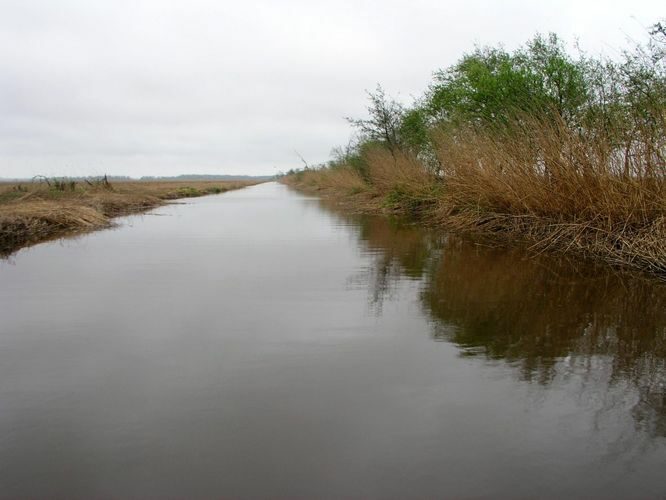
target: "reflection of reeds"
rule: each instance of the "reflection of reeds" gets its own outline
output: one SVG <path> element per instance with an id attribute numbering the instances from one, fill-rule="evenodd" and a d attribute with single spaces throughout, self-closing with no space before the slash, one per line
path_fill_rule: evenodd
<path id="1" fill-rule="evenodd" d="M 443 322 L 459 326 L 451 340 L 464 347 L 482 347 L 488 357 L 522 361 L 526 375 L 542 369 L 546 370 L 555 359 L 573 354 L 609 354 L 615 356 L 617 369 L 624 373 L 630 371 L 633 361 L 646 353 L 666 360 L 666 291 L 662 286 L 638 279 L 624 279 L 619 275 L 602 271 L 543 256 L 526 259 L 519 251 L 507 249 L 472 248 L 460 242 L 448 246 L 423 295 L 424 304 L 432 315 Z"/>
<path id="2" fill-rule="evenodd" d="M 600 266 L 559 256 L 528 254 L 523 248 L 482 246 L 465 239 L 440 235 L 381 217 L 341 215 L 353 221 L 363 245 L 373 254 L 382 254 L 376 261 L 386 267 L 393 266 L 400 275 L 424 279 L 423 304 L 431 316 L 447 327 L 441 332 L 463 348 L 483 352 L 487 357 L 525 362 L 525 375 L 538 371 L 540 363 L 546 369 L 555 359 L 575 354 L 614 356 L 617 373 L 626 375 L 632 372 L 636 360 L 647 353 L 657 359 L 666 360 L 666 286 L 648 280 L 617 273 Z M 324 207 L 335 208 L 329 203 L 323 203 Z"/>
<path id="3" fill-rule="evenodd" d="M 246 186 L 251 182 L 214 182 L 210 181 L 188 182 L 118 182 L 111 185 L 105 177 L 103 181 L 80 183 L 50 180 L 40 183 L 0 185 L 0 255 L 10 253 L 23 246 L 56 236 L 106 227 L 110 225 L 110 218 L 137 212 L 158 206 L 166 200 L 217 193 Z"/>
<path id="4" fill-rule="evenodd" d="M 666 389 L 662 383 L 666 378 L 666 285 L 616 272 L 605 267 L 548 254 L 527 257 L 526 250 L 514 247 L 487 247 L 456 237 L 439 235 L 408 225 L 392 223 L 388 218 L 346 215 L 337 208 L 340 216 L 353 222 L 363 246 L 373 255 L 372 264 L 375 268 L 366 274 L 371 299 L 381 302 L 389 290 L 388 280 L 398 281 L 403 276 L 422 277 L 423 287 L 420 297 L 424 309 L 433 320 L 433 339 L 455 343 L 464 355 L 503 361 L 515 367 L 521 379 L 550 385 L 565 361 L 579 373 L 595 373 L 599 362 L 608 370 L 608 384 L 620 386 L 627 381 L 641 398 L 633 409 L 634 418 L 658 435 L 666 435 Z M 330 209 L 336 210 L 334 203 L 323 203 Z"/>
<path id="5" fill-rule="evenodd" d="M 390 296 L 394 286 L 399 280 L 406 277 L 410 279 L 422 279 L 426 273 L 434 254 L 434 247 L 429 242 L 435 243 L 435 239 L 424 238 L 424 234 L 422 229 L 404 224 L 397 220 L 368 215 L 356 215 L 354 219 L 355 226 L 359 232 L 358 237 L 363 243 L 367 252 L 372 256 L 372 264 L 364 278 L 369 287 L 371 306 L 377 311 L 381 313 L 383 301 Z"/>
<path id="6" fill-rule="evenodd" d="M 424 307 L 437 322 L 434 335 L 459 345 L 463 352 L 509 362 L 519 370 L 521 378 L 549 385 L 566 357 L 579 373 L 594 373 L 597 369 L 593 360 L 608 360 L 609 384 L 621 386 L 624 381 L 634 387 L 640 399 L 633 410 L 635 418 L 654 434 L 666 436 L 666 349 L 666 290 L 664 286 L 583 266 L 578 266 L 543 256 L 526 260 L 518 252 L 505 249 L 473 249 L 459 242 L 445 248 L 441 259 L 422 295 Z"/>

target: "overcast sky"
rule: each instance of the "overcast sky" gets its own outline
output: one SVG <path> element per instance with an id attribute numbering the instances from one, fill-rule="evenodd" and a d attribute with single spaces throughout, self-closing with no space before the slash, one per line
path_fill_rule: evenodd
<path id="1" fill-rule="evenodd" d="M 234 174 L 271 174 L 301 165 L 296 150 L 311 164 L 327 160 L 332 146 L 346 143 L 351 131 L 343 116 L 363 117 L 366 104 L 365 89 L 373 89 L 378 82 L 406 103 L 424 91 L 434 70 L 451 64 L 477 44 L 502 44 L 511 50 L 539 32 L 555 31 L 570 43 L 577 38 L 584 50 L 616 56 L 630 38 L 644 41 L 646 27 L 664 17 L 663 1 L 644 0 L 460 1 L 411 0 L 407 1 L 335 1 L 111 0 L 0 0 L 0 177 L 28 177 L 36 175 L 175 175 L 183 173 Z"/>

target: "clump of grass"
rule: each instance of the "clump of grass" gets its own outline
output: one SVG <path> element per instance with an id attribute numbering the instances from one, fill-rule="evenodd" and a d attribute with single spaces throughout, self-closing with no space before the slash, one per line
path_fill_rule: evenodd
<path id="1" fill-rule="evenodd" d="M 198 197 L 203 195 L 202 191 L 190 186 L 180 188 L 173 193 L 173 198 L 181 198 Z"/>
<path id="2" fill-rule="evenodd" d="M 60 205 L 56 211 L 49 201 L 32 201 L 12 207 L 12 211 L 0 210 L 0 255 L 10 253 L 20 247 L 61 234 L 71 232 L 77 232 L 107 227 L 110 223 L 109 218 L 94 208 L 75 204 Z"/>

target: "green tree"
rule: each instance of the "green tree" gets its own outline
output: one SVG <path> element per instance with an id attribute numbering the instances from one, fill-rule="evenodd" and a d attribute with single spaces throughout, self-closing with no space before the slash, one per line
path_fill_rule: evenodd
<path id="1" fill-rule="evenodd" d="M 508 119 L 520 110 L 526 111 L 530 96 L 529 77 L 524 67 L 518 64 L 514 57 L 501 49 L 485 48 L 478 48 L 471 54 L 465 55 L 460 61 L 450 68 L 436 72 L 426 98 L 428 111 L 435 122 L 467 123 L 482 125 L 506 123 Z"/>
<path id="2" fill-rule="evenodd" d="M 400 146 L 400 139 L 399 132 L 404 110 L 403 106 L 393 99 L 387 96 L 382 86 L 378 84 L 375 92 L 366 91 L 370 102 L 369 106 L 367 107 L 369 118 L 365 119 L 360 119 L 346 118 L 361 134 L 363 139 L 371 141 L 383 143 L 393 152 Z"/>
<path id="3" fill-rule="evenodd" d="M 588 84 L 583 61 L 575 61 L 567 53 L 560 39 L 552 33 L 545 37 L 538 35 L 527 44 L 527 49 L 517 57 L 522 61 L 531 79 L 530 84 L 531 100 L 535 110 L 550 111 L 554 112 L 567 123 L 578 121 L 588 97 Z"/>
<path id="4" fill-rule="evenodd" d="M 587 85 L 583 65 L 570 57 L 556 35 L 552 34 L 547 37 L 537 36 L 522 49 L 512 54 L 500 48 L 478 48 L 472 53 L 466 55 L 452 67 L 436 72 L 426 98 L 428 111 L 436 122 L 469 123 L 477 125 L 496 127 L 508 125 L 523 114 L 538 114 L 545 115 L 552 113 L 568 122 L 578 118 L 587 96 Z"/>

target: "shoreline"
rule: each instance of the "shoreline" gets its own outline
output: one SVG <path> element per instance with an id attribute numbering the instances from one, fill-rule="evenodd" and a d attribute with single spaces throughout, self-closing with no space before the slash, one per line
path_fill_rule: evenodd
<path id="1" fill-rule="evenodd" d="M 62 185 L 9 183 L 0 185 L 0 258 L 6 258 L 21 249 L 43 242 L 113 227 L 115 218 L 142 213 L 177 200 L 222 193 L 255 185 L 263 181 L 194 181 L 190 182 L 176 181 L 136 182 L 99 182 Z"/>
<path id="2" fill-rule="evenodd" d="M 612 244 L 613 238 L 610 232 L 599 234 L 601 230 L 583 224 L 568 224 L 542 217 L 502 213 L 459 210 L 448 206 L 439 197 L 414 203 L 413 199 L 397 200 L 368 186 L 327 185 L 314 179 L 287 175 L 280 182 L 300 192 L 329 200 L 348 213 L 370 214 L 389 217 L 396 216 L 417 225 L 481 238 L 491 245 L 521 244 L 536 255 L 545 252 L 576 256 L 603 263 L 619 271 L 642 275 L 651 280 L 666 282 L 666 261 L 654 260 L 654 253 L 640 248 L 641 243 L 653 241 L 648 231 L 645 236 L 645 242 L 638 239 L 627 241 L 622 248 Z M 627 246 L 633 251 L 628 255 Z"/>

